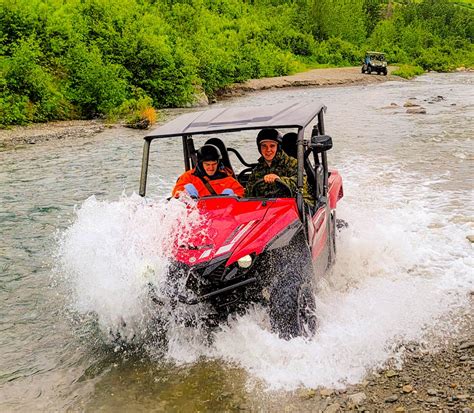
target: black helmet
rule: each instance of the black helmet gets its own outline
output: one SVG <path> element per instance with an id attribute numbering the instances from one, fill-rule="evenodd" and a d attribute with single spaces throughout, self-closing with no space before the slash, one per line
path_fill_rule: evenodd
<path id="1" fill-rule="evenodd" d="M 197 158 L 199 163 L 207 161 L 220 161 L 222 158 L 221 154 L 219 150 L 215 145 L 209 144 L 204 144 L 197 152 Z"/>
<path id="2" fill-rule="evenodd" d="M 281 134 L 276 129 L 270 128 L 261 129 L 257 136 L 256 141 L 259 153 L 260 152 L 261 153 L 260 145 L 262 141 L 268 140 L 273 141 L 275 141 L 278 145 L 278 150 L 280 149 L 282 140 Z"/>

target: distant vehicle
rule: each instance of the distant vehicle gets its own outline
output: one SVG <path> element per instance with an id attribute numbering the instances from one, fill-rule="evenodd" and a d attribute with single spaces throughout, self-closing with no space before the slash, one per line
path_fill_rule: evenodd
<path id="1" fill-rule="evenodd" d="M 371 74 L 372 72 L 376 72 L 379 74 L 387 75 L 387 62 L 384 53 L 368 51 L 365 56 L 361 70 L 362 74 L 363 73 Z"/>
<path id="2" fill-rule="evenodd" d="M 329 168 L 326 152 L 332 148 L 332 138 L 325 134 L 324 115 L 326 108 L 323 104 L 285 103 L 272 106 L 220 108 L 185 114 L 149 133 L 145 138 L 140 188 L 140 195 L 145 196 L 150 149 L 150 145 L 168 139 L 182 140 L 185 170 L 197 165 L 193 137 L 206 134 L 212 138 L 206 141 L 219 146 L 224 164 L 232 169 L 228 153 L 234 154 L 243 167 L 236 175 L 241 184 L 245 185 L 255 164 L 248 163 L 236 149 L 226 146 L 220 138 L 225 138 L 231 144 L 239 140 L 230 133 L 267 128 L 289 128 L 296 131 L 282 140 L 281 149 L 297 160 L 298 176 L 296 194 L 280 180 L 275 183 L 275 193 L 266 197 L 250 195 L 246 198 L 226 195 L 205 196 L 197 200 L 197 208 L 205 214 L 207 221 L 203 228 L 176 240 L 169 275 L 179 288 L 174 298 L 190 306 L 203 302 L 212 305 L 217 323 L 226 320 L 229 314 L 247 308 L 252 303 L 260 303 L 268 307 L 272 329 L 285 339 L 297 336 L 312 336 L 317 326 L 314 292 L 316 280 L 329 268 L 335 259 L 336 207 L 343 194 L 342 178 L 336 170 Z M 303 179 L 305 174 L 311 186 L 315 200 L 313 205 L 307 205 L 303 200 Z M 204 236 L 207 230 L 212 235 Z M 261 179 L 258 184 L 266 184 Z"/>

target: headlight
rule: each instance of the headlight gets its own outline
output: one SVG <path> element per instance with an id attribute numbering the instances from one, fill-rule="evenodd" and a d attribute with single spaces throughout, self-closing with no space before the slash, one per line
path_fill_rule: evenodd
<path id="1" fill-rule="evenodd" d="M 237 260 L 237 262 L 240 268 L 244 268 L 245 269 L 249 268 L 252 264 L 252 258 L 250 255 L 246 255 Z"/>

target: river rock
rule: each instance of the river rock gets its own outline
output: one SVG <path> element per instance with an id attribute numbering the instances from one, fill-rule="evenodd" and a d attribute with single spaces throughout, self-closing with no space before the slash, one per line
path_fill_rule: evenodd
<path id="1" fill-rule="evenodd" d="M 406 107 L 416 107 L 420 106 L 419 104 L 414 102 L 408 101 L 406 101 L 403 106 Z"/>
<path id="2" fill-rule="evenodd" d="M 388 377 L 389 378 L 398 376 L 398 373 L 396 371 L 392 370 L 387 370 L 385 374 L 387 378 Z"/>
<path id="3" fill-rule="evenodd" d="M 406 111 L 406 113 L 413 114 L 425 114 L 427 113 L 425 108 L 420 106 L 415 106 L 417 107 L 409 107 Z"/>
<path id="4" fill-rule="evenodd" d="M 393 403 L 397 401 L 398 400 L 398 396 L 396 395 L 392 395 L 390 396 L 385 399 L 385 403 Z"/>
<path id="5" fill-rule="evenodd" d="M 188 106 L 193 107 L 201 107 L 208 106 L 209 104 L 209 100 L 202 86 L 196 86 L 194 87 L 194 91 L 193 102 Z"/>
<path id="6" fill-rule="evenodd" d="M 424 101 L 425 101 L 432 104 L 435 103 L 442 101 L 446 99 L 444 96 L 440 95 L 436 96 L 435 96 L 428 99 L 424 99 Z"/>
<path id="7" fill-rule="evenodd" d="M 469 242 L 474 243 L 474 235 L 467 235 L 466 238 L 467 238 Z"/>
<path id="8" fill-rule="evenodd" d="M 324 413 L 335 413 L 340 412 L 342 411 L 341 406 L 339 403 L 334 403 L 330 405 L 324 410 Z"/>
<path id="9" fill-rule="evenodd" d="M 459 350 L 463 351 L 468 349 L 474 347 L 474 342 L 468 341 L 463 343 L 459 346 Z M 474 241 L 470 241 L 473 242 L 474 242 Z"/>
<path id="10" fill-rule="evenodd" d="M 428 389 L 427 392 L 428 395 L 431 396 L 436 396 L 438 394 L 437 390 L 433 389 Z"/>
<path id="11" fill-rule="evenodd" d="M 141 119 L 135 122 L 130 123 L 126 123 L 125 126 L 129 128 L 136 129 L 147 129 L 149 128 L 151 124 L 149 120 L 145 118 L 143 119 Z"/>
<path id="12" fill-rule="evenodd" d="M 334 390 L 330 389 L 321 389 L 320 391 L 320 395 L 323 397 L 327 397 L 331 396 L 334 392 Z"/>
<path id="13" fill-rule="evenodd" d="M 460 395 L 456 395 L 457 399 L 460 401 L 467 401 L 469 399 L 469 395 L 465 394 L 458 394 Z"/>
<path id="14" fill-rule="evenodd" d="M 311 399 L 315 397 L 317 395 L 316 390 L 312 389 L 304 389 L 306 390 L 302 390 L 299 394 L 299 397 L 303 399 Z"/>
<path id="15" fill-rule="evenodd" d="M 413 390 L 413 386 L 408 384 L 409 385 L 406 385 L 402 387 L 402 391 L 405 393 L 411 393 Z"/>
<path id="16" fill-rule="evenodd" d="M 358 393 L 352 394 L 348 396 L 349 403 L 354 406 L 358 406 L 362 405 L 367 398 L 366 394 L 364 392 L 360 392 Z"/>
<path id="17" fill-rule="evenodd" d="M 392 109 L 397 108 L 400 106 L 396 103 L 392 102 L 391 104 L 390 102 L 390 105 L 382 107 L 382 109 Z"/>

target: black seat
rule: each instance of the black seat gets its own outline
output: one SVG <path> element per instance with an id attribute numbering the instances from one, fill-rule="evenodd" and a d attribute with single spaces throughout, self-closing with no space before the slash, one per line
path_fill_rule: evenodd
<path id="1" fill-rule="evenodd" d="M 227 166 L 232 173 L 232 175 L 235 179 L 235 173 L 232 167 L 227 149 L 223 141 L 219 138 L 214 137 L 209 139 L 204 143 L 206 144 L 210 144 L 214 145 L 218 148 L 221 153 L 222 158 L 222 162 L 226 168 Z"/>
<path id="2" fill-rule="evenodd" d="M 290 133 L 287 133 L 282 137 L 282 141 L 281 145 L 282 149 L 287 155 L 296 159 L 297 157 L 297 144 L 296 146 L 297 138 L 297 133 L 293 132 L 288 132 Z"/>

